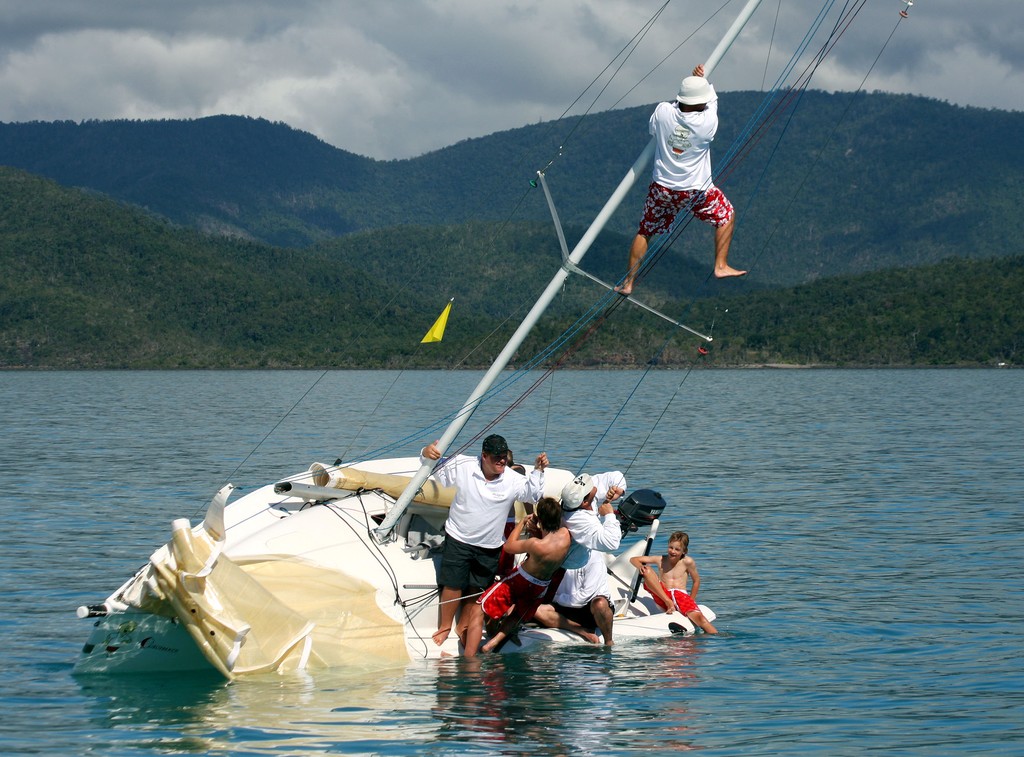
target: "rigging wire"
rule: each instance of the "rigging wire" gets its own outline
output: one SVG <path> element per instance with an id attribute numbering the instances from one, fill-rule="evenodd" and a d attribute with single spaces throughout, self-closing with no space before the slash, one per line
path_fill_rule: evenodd
<path id="1" fill-rule="evenodd" d="M 502 392 L 525 375 L 529 371 L 533 370 L 548 360 L 553 360 L 553 363 L 534 384 L 530 387 L 514 402 L 482 431 L 466 443 L 467 446 L 505 417 L 515 408 L 519 406 L 565 359 L 579 348 L 601 323 L 605 321 L 623 302 L 623 298 L 613 293 L 609 293 L 597 301 L 592 308 L 550 344 L 539 352 L 534 358 L 528 361 L 517 371 L 491 389 L 484 399 L 489 399 Z M 769 114 L 765 115 L 769 101 L 777 93 L 777 87 L 770 92 L 761 108 L 746 129 L 737 140 L 738 146 L 731 150 L 722 163 L 722 168 L 716 176 L 727 176 L 748 154 L 754 143 L 762 137 L 766 126 L 778 119 L 782 106 L 793 101 L 796 97 L 795 93 L 801 92 L 807 87 L 814 72 L 831 50 L 865 1 L 861 0 L 860 5 L 855 12 L 847 16 L 848 20 L 844 26 L 842 20 L 838 22 L 829 39 L 802 75 L 787 93 L 788 97 L 776 103 L 775 109 Z M 692 220 L 692 214 L 688 214 L 684 222 L 676 224 L 670 234 L 658 239 L 644 260 L 642 271 L 638 272 L 637 281 L 649 272 L 665 252 L 680 236 Z M 615 60 L 625 53 L 625 57 L 615 70 L 612 79 L 621 71 L 626 59 L 635 52 L 638 44 L 649 31 L 653 23 L 669 3 L 665 2 L 658 10 L 641 28 L 633 38 L 592 83 L 586 89 L 590 89 L 612 66 Z M 780 76 L 780 82 L 787 76 L 803 53 L 834 2 L 825 4 L 807 33 L 798 50 Z M 295 404 L 243 461 L 232 474 L 233 476 L 242 466 L 305 398 L 326 374 L 325 370 Z M 576 133 L 585 117 L 589 114 L 597 100 L 607 89 L 607 83 L 600 91 L 585 113 L 567 134 L 565 142 Z M 411 434 L 403 440 L 375 451 L 370 456 L 393 449 L 408 442 L 413 437 L 423 438 L 418 434 Z M 427 429 L 443 428 L 444 421 L 449 421 L 464 410 L 460 409 Z M 500 325 L 468 354 L 471 355 L 501 327 Z M 524 192 L 513 212 L 517 212 L 528 192 Z M 565 111 L 566 113 L 582 98 L 582 94 Z M 389 302 L 394 302 L 403 290 L 401 288 Z M 510 221 L 511 215 L 503 223 L 500 228 L 504 228 Z M 725 7 L 724 5 L 708 19 L 708 21 Z M 658 357 L 663 354 L 664 346 L 658 353 Z M 511 313 L 505 323 L 515 315 Z M 459 366 L 467 359 L 463 358 L 458 364 Z M 547 434 L 547 424 L 545 430 L 545 442 Z M 654 366 L 649 364 L 648 371 Z M 553 357 L 557 355 L 561 355 L 557 359 Z M 381 407 L 379 402 L 377 408 Z"/>
<path id="2" fill-rule="evenodd" d="M 576 119 L 574 124 L 560 142 L 556 156 L 550 159 L 542 172 L 547 170 L 561 154 L 564 146 L 590 114 L 600 98 L 615 79 L 669 4 L 672 0 L 666 0 L 662 6 L 645 22 L 641 28 L 619 52 L 609 62 L 604 68 L 551 125 L 551 130 L 582 99 L 584 94 L 588 91 L 611 69 L 614 62 L 621 57 L 621 61 L 607 81 L 598 91 L 582 114 Z"/>
<path id="3" fill-rule="evenodd" d="M 778 0 L 775 16 L 769 41 L 769 48 L 765 60 L 765 67 L 762 77 L 761 89 L 763 92 L 765 85 L 772 51 L 780 13 L 782 0 Z"/>
<path id="4" fill-rule="evenodd" d="M 624 473 L 628 473 L 646 448 L 651 439 L 681 390 L 683 385 L 689 377 L 693 370 L 697 360 L 692 359 L 677 386 L 675 391 L 665 404 L 661 412 L 654 421 L 642 443 L 638 445 L 633 458 L 626 467 Z M 658 354 L 659 356 L 664 350 L 668 343 L 666 340 L 666 344 Z M 643 375 L 646 377 L 647 373 Z"/>
<path id="5" fill-rule="evenodd" d="M 547 449 L 547 443 L 551 410 L 553 406 L 554 392 L 554 377 L 553 375 L 549 383 L 549 393 L 547 406 L 549 411 L 545 415 L 544 433 L 543 435 L 541 447 L 542 450 Z"/>
<path id="6" fill-rule="evenodd" d="M 626 97 L 634 91 L 649 77 L 662 66 L 708 24 L 718 16 L 733 0 L 724 0 L 723 4 L 709 16 L 668 53 L 644 74 L 634 85 L 624 92 L 622 96 L 612 103 L 608 110 L 613 109 L 619 105 Z"/>
<path id="7" fill-rule="evenodd" d="M 273 426 L 242 460 L 238 463 L 233 471 L 226 477 L 225 481 L 228 481 L 236 475 L 239 471 L 265 442 L 273 435 L 280 426 L 295 410 L 313 390 L 327 374 L 327 370 L 323 370 L 320 374 L 306 390 L 281 417 Z"/>
<path id="8" fill-rule="evenodd" d="M 859 85 L 857 90 L 852 93 L 839 119 L 825 139 L 813 162 L 808 168 L 801 180 L 796 190 L 791 196 L 789 202 L 782 211 L 781 217 L 785 217 L 792 208 L 815 167 L 820 163 L 825 149 L 831 142 L 841 124 L 846 118 L 857 96 L 862 93 L 867 80 L 894 36 L 900 24 L 906 17 L 900 16 Z M 777 222 L 754 259 L 754 265 L 757 264 L 777 232 L 781 227 L 781 222 Z"/>
<path id="9" fill-rule="evenodd" d="M 792 86 L 787 94 L 789 103 L 798 98 L 793 92 L 797 92 L 801 96 L 808 86 L 814 73 L 837 43 L 863 7 L 866 0 L 862 0 L 859 4 L 851 7 L 849 3 L 841 14 L 826 41 L 802 74 L 797 80 L 797 84 Z M 778 119 L 780 110 L 778 104 L 773 113 L 768 116 L 760 116 L 764 111 L 764 105 L 757 115 L 760 120 L 756 129 L 749 128 L 744 132 L 747 136 L 737 140 L 738 147 L 732 152 L 724 163 L 724 168 L 718 174 L 727 176 L 743 158 L 748 155 L 752 146 L 751 142 L 756 143 L 755 136 L 763 132 L 768 125 Z M 627 468 L 627 472 L 636 461 L 649 440 L 651 435 L 658 426 L 693 369 L 695 362 L 691 360 L 690 364 L 672 397 L 668 400 L 662 413 L 655 421 L 647 437 L 637 450 L 634 459 Z M 650 270 L 660 257 L 688 226 L 693 219 L 693 214 L 689 214 L 682 223 L 676 225 L 666 241 L 667 245 L 663 243 L 653 256 L 648 255 L 649 265 L 644 267 L 645 272 Z M 826 16 L 825 12 L 832 7 L 830 5 L 824 8 L 812 25 L 801 46 L 780 78 L 780 82 L 795 65 L 796 60 L 800 57 Z M 854 98 L 851 97 L 846 109 L 833 129 L 826 139 L 822 148 L 818 153 L 818 161 L 823 151 L 848 113 Z M 895 26 L 865 76 L 858 90 L 862 90 L 865 82 L 891 40 L 895 31 Z M 667 340 L 666 343 L 654 358 L 653 362 L 657 361 L 667 345 Z M 792 119 L 795 112 L 795 107 L 790 113 L 787 123 L 787 128 Z M 650 363 L 648 369 L 641 378 L 641 383 L 653 366 Z M 801 188 L 809 176 L 810 168 L 801 184 Z M 778 148 L 778 142 L 771 154 L 773 158 Z M 760 186 L 764 171 L 758 181 L 755 189 Z M 760 259 L 763 249 L 755 259 L 755 263 Z M 778 88 L 778 82 L 773 88 L 773 94 Z M 766 105 L 769 101 L 772 93 L 768 93 L 770 97 L 765 100 Z M 751 123 L 757 123 L 758 119 L 752 118 Z M 785 133 L 785 128 L 779 140 L 780 142 Z M 611 426 L 602 435 L 602 438 L 606 435 Z M 790 206 L 795 200 L 795 195 L 791 200 Z M 706 286 L 711 274 L 705 280 Z M 621 413 L 621 407 L 615 418 Z M 907 18 L 903 15 L 900 20 Z"/>

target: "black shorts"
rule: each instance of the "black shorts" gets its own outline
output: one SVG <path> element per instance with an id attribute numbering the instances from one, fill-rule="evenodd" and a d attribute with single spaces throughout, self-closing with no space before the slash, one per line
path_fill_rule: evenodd
<path id="1" fill-rule="evenodd" d="M 582 607 L 569 607 L 556 603 L 551 604 L 559 614 L 578 624 L 585 629 L 592 631 L 598 627 L 597 623 L 590 609 L 589 605 Z"/>
<path id="2" fill-rule="evenodd" d="M 485 548 L 466 544 L 446 534 L 438 577 L 438 585 L 465 591 L 470 590 L 481 591 L 491 586 L 495 579 L 498 569 L 499 557 L 503 547 Z"/>

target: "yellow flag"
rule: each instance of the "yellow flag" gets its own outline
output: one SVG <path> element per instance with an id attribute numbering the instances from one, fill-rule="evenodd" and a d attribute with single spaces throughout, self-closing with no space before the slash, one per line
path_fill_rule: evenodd
<path id="1" fill-rule="evenodd" d="M 454 298 L 452 298 L 432 326 L 428 331 L 421 341 L 421 343 L 425 343 L 438 342 L 442 340 L 445 329 Z"/>

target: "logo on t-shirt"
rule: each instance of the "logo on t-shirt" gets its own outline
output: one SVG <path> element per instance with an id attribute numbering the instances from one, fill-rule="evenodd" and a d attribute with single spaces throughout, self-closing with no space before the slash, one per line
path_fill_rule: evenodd
<path id="1" fill-rule="evenodd" d="M 680 155 L 692 146 L 690 138 L 692 131 L 684 125 L 677 125 L 672 133 L 667 140 L 668 146 L 674 154 Z"/>

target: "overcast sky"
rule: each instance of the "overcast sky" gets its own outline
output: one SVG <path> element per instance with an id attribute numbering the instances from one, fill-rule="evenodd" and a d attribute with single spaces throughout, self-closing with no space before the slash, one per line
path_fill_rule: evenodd
<path id="1" fill-rule="evenodd" d="M 558 117 L 662 6 L 665 0 L 0 0 L 4 23 L 0 27 L 0 121 L 185 118 L 227 113 L 262 117 L 310 132 L 337 147 L 379 159 L 410 157 L 466 139 Z M 866 82 L 865 89 L 918 94 L 957 104 L 1013 110 L 1024 110 L 1024 0 L 915 0 L 909 19 L 898 23 L 902 0 L 870 0 L 815 77 L 812 87 L 830 90 L 858 89 L 895 26 L 895 34 Z M 596 111 L 650 103 L 674 96 L 680 77 L 710 53 L 746 0 L 672 0 L 595 107 Z M 765 0 L 742 37 L 710 77 L 719 92 L 770 87 L 806 33 L 823 3 L 809 0 Z M 831 24 L 847 3 L 835 2 Z"/>

